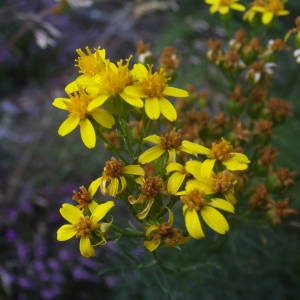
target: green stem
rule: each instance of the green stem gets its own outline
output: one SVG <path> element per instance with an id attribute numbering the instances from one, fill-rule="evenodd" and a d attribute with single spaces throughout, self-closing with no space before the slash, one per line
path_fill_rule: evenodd
<path id="1" fill-rule="evenodd" d="M 131 237 L 144 237 L 144 233 L 133 229 L 127 230 L 129 229 L 123 229 L 115 225 L 113 225 L 111 226 L 112 230 L 113 230 L 118 233 L 122 235 L 122 236 Z"/>
<path id="2" fill-rule="evenodd" d="M 168 265 L 163 262 L 158 256 L 156 251 L 153 251 L 152 254 L 154 259 L 159 267 L 164 270 L 170 272 L 170 271 L 173 272 L 178 272 L 178 270 L 177 270 L 175 265 L 168 264 Z"/>
<path id="3" fill-rule="evenodd" d="M 107 139 L 105 138 L 99 129 L 98 126 L 94 126 L 97 136 L 105 143 L 110 146 L 113 150 L 114 154 L 115 155 L 126 164 L 128 164 L 128 162 L 126 158 L 121 154 L 120 155 L 120 151 L 117 149 L 116 148 L 113 143 L 112 143 Z"/>
<path id="4" fill-rule="evenodd" d="M 133 161 L 134 161 L 134 155 L 132 145 L 132 139 L 128 126 L 128 122 L 125 120 L 121 118 L 117 121 L 117 126 L 121 134 L 124 144 L 127 149 L 128 153 Z"/>

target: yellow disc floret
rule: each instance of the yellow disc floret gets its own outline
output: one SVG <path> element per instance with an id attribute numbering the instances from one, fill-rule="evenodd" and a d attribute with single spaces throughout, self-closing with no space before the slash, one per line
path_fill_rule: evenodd
<path id="1" fill-rule="evenodd" d="M 85 48 L 86 53 L 82 50 L 77 48 L 76 52 L 79 58 L 75 59 L 75 66 L 79 67 L 79 72 L 84 74 L 86 75 L 93 76 L 99 73 L 105 69 L 106 62 L 105 55 L 105 50 L 100 48 L 94 49 L 94 53 L 88 47 Z"/>
<path id="2" fill-rule="evenodd" d="M 163 97 L 163 93 L 165 88 L 167 85 L 167 79 L 163 70 L 164 69 L 161 69 L 157 72 L 151 73 L 149 72 L 143 83 L 143 89 L 146 95 L 150 97 Z"/>

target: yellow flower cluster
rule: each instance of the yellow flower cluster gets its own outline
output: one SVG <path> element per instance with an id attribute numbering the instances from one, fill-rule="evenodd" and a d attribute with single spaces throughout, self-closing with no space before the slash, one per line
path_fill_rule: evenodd
<path id="1" fill-rule="evenodd" d="M 105 128 L 110 129 L 115 125 L 115 119 L 118 117 L 120 106 L 127 110 L 126 104 L 135 108 L 140 109 L 144 107 L 145 112 L 149 119 L 154 120 L 158 119 L 161 114 L 170 121 L 175 121 L 177 117 L 176 111 L 173 105 L 167 98 L 168 96 L 179 97 L 187 97 L 188 93 L 184 90 L 169 86 L 168 83 L 169 79 L 165 72 L 162 68 L 155 72 L 151 66 L 137 63 L 130 67 L 130 57 L 126 61 L 121 60 L 116 63 L 110 61 L 106 56 L 106 50 L 98 48 L 91 51 L 87 46 L 84 51 L 80 49 L 77 50 L 78 57 L 75 66 L 78 67 L 80 75 L 73 81 L 66 86 L 65 91 L 68 96 L 67 98 L 55 98 L 52 104 L 57 108 L 68 111 L 68 115 L 66 119 L 59 127 L 58 134 L 64 136 L 70 133 L 78 126 L 80 127 L 80 133 L 82 140 L 86 147 L 91 148 L 95 147 L 96 141 L 95 122 Z"/>
<path id="2" fill-rule="evenodd" d="M 177 111 L 167 96 L 183 98 L 189 96 L 187 91 L 169 86 L 169 80 L 163 67 L 154 72 L 153 66 L 136 63 L 131 64 L 132 58 L 114 63 L 106 59 L 106 50 L 98 48 L 93 51 L 86 47 L 85 51 L 78 49 L 76 62 L 80 75 L 64 88 L 69 98 L 55 98 L 52 104 L 57 108 L 65 110 L 69 113 L 65 121 L 59 126 L 58 134 L 64 136 L 79 126 L 83 143 L 89 148 L 94 148 L 96 141 L 96 135 L 100 132 L 99 138 L 103 138 L 102 127 L 117 131 L 123 140 L 120 149 L 113 148 L 114 157 L 106 161 L 99 177 L 93 180 L 87 189 L 83 185 L 72 196 L 77 205 L 63 204 L 59 213 L 70 223 L 60 227 L 57 232 L 57 240 L 64 241 L 77 236 L 81 254 L 86 257 L 95 256 L 94 247 L 105 244 L 107 240 L 116 239 L 121 235 L 138 236 L 144 240 L 144 246 L 150 251 L 154 251 L 161 245 L 169 247 L 183 244 L 192 239 L 199 239 L 205 236 L 202 220 L 214 231 L 223 235 L 230 229 L 226 219 L 220 211 L 233 213 L 236 201 L 234 187 L 237 182 L 237 173 L 246 170 L 250 161 L 246 155 L 235 151 L 231 143 L 223 138 L 207 147 L 183 138 L 180 130 L 173 128 L 161 134 L 149 134 L 151 129 L 158 131 L 177 119 Z M 123 200 L 142 227 L 142 232 L 132 231 L 112 224 L 112 218 L 108 221 L 107 215 L 118 200 Z M 181 207 L 186 230 L 180 230 L 174 226 L 176 220 L 172 209 L 175 204 Z M 161 115 L 165 117 L 165 123 L 160 122 L 160 126 L 156 126 Z M 147 149 L 142 148 L 143 142 L 154 144 Z M 98 200 L 96 196 L 109 197 L 109 201 Z M 141 123 L 142 127 L 139 133 L 137 123 L 131 124 L 134 120 Z M 167 221 L 162 221 L 165 215 L 168 215 Z M 109 228 L 113 234 L 108 235 Z"/>
<path id="3" fill-rule="evenodd" d="M 155 160 L 165 153 L 169 153 L 166 168 L 166 175 L 167 194 L 179 197 L 183 205 L 182 207 L 186 228 L 190 237 L 197 239 L 205 237 L 199 217 L 201 217 L 204 221 L 211 229 L 220 234 L 224 234 L 229 230 L 229 226 L 225 218 L 218 210 L 219 209 L 233 214 L 236 201 L 234 194 L 234 186 L 236 182 L 236 178 L 235 171 L 242 171 L 248 169 L 249 160 L 245 154 L 234 152 L 231 144 L 224 139 L 218 142 L 212 144 L 211 148 L 207 147 L 185 140 L 179 142 L 175 137 L 173 130 L 167 135 L 160 137 L 155 135 L 145 138 L 145 140 L 157 144 L 143 153 L 139 157 L 140 164 L 147 163 Z M 197 155 L 204 155 L 204 160 L 187 158 L 183 164 L 179 162 L 180 156 L 175 154 L 182 152 Z M 152 240 L 146 242 L 145 245 L 149 250 L 157 249 L 154 245 L 158 246 L 157 239 L 153 238 Z M 146 205 L 147 213 L 150 210 L 149 203 Z M 168 139 L 167 148 L 165 139 Z M 147 216 L 143 213 L 143 218 Z"/>
<path id="4" fill-rule="evenodd" d="M 242 11 L 246 11 L 243 17 L 245 21 L 246 20 L 252 22 L 257 15 L 261 14 L 261 20 L 263 24 L 268 24 L 276 17 L 288 15 L 289 11 L 284 8 L 285 3 L 288 0 L 253 0 L 249 5 L 249 9 L 248 7 L 247 11 L 245 6 L 237 2 L 241 0 L 205 0 L 206 4 L 210 5 L 210 13 L 214 13 L 218 12 L 222 15 L 228 14 L 231 10 Z"/>

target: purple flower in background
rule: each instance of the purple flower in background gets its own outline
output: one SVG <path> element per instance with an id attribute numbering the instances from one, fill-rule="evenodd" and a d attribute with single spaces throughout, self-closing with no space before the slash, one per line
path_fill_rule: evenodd
<path id="1" fill-rule="evenodd" d="M 7 241 L 12 242 L 16 241 L 17 237 L 17 232 L 13 229 L 8 229 L 5 233 L 5 237 Z"/>

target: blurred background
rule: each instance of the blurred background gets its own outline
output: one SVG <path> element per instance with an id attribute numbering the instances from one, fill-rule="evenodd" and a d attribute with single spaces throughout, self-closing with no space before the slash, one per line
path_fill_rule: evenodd
<path id="1" fill-rule="evenodd" d="M 76 132 L 62 139 L 57 134 L 57 129 L 65 115 L 50 105 L 54 97 L 64 97 L 64 86 L 77 76 L 74 66 L 75 49 L 87 46 L 91 48 L 101 46 L 107 50 L 107 55 L 112 61 L 127 57 L 135 52 L 135 46 L 138 41 L 144 41 L 158 55 L 164 46 L 175 46 L 181 59 L 181 77 L 179 71 L 178 86 L 183 87 L 192 82 L 198 89 L 211 88 L 222 90 L 222 81 L 205 58 L 207 39 L 211 37 L 224 37 L 224 31 L 218 22 L 218 17 L 209 15 L 207 6 L 201 0 L 131 1 L 114 0 L 108 1 L 94 0 L 0 0 L 0 262 L 0 300 L 51 299 L 169 299 L 262 299 L 279 300 L 300 299 L 300 243 L 299 216 L 294 216 L 293 220 L 279 226 L 273 226 L 265 222 L 246 222 L 237 218 L 230 220 L 232 229 L 226 237 L 209 236 L 204 240 L 190 243 L 181 251 L 177 249 L 160 250 L 162 263 L 159 267 L 151 255 L 140 245 L 123 241 L 112 243 L 98 250 L 96 258 L 88 259 L 81 257 L 76 242 L 60 243 L 56 241 L 56 230 L 62 223 L 58 210 L 63 202 L 69 201 L 73 190 L 89 182 L 99 174 L 103 161 L 111 155 L 105 152 L 100 144 L 90 152 L 83 146 Z M 300 77 L 299 66 L 288 57 L 275 78 L 273 93 L 288 100 L 294 105 L 294 118 L 276 131 L 276 142 L 281 154 L 281 166 L 292 168 L 299 173 L 300 126 L 299 115 Z M 293 20 L 300 12 L 300 1 L 290 0 L 288 7 L 292 14 L 279 25 L 274 34 L 278 36 L 293 26 Z M 300 187 L 296 185 L 290 192 L 293 207 L 300 209 Z M 242 20 L 234 19 L 233 27 L 239 28 Z M 177 262 L 176 267 L 167 261 Z"/>

